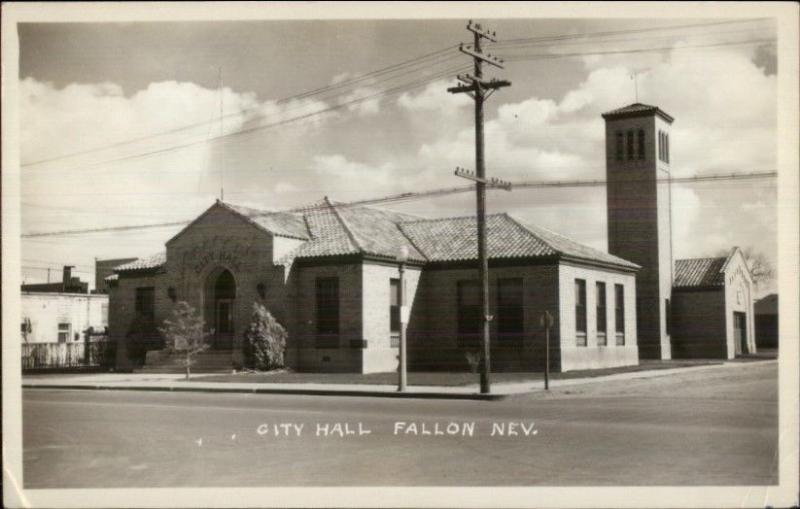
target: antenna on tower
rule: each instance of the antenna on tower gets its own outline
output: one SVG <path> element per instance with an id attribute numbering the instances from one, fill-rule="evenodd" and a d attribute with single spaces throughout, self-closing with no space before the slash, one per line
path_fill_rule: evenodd
<path id="1" fill-rule="evenodd" d="M 220 138 L 223 134 L 224 130 L 223 126 L 224 118 L 223 111 L 224 113 L 223 90 L 223 81 L 222 68 L 220 65 L 219 70 L 219 118 Z M 224 152 L 223 144 L 219 144 L 220 158 L 220 201 L 224 201 Z"/>

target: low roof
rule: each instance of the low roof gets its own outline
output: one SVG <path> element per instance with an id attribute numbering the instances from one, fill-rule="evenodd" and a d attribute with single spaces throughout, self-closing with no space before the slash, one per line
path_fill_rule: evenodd
<path id="1" fill-rule="evenodd" d="M 474 216 L 437 219 L 422 219 L 413 215 L 366 207 L 358 207 L 335 203 L 326 198 L 320 202 L 295 212 L 274 213 L 218 202 L 222 206 L 255 222 L 275 234 L 307 240 L 275 263 L 288 264 L 296 260 L 330 257 L 353 254 L 366 255 L 395 260 L 403 247 L 407 249 L 409 261 L 418 263 L 477 260 L 476 242 L 477 230 Z M 546 229 L 521 223 L 507 214 L 495 214 L 487 217 L 488 251 L 489 258 L 497 259 L 551 257 L 555 256 L 608 265 L 628 270 L 637 270 L 639 266 L 626 260 L 583 245 Z M 157 269 L 165 263 L 165 252 L 117 267 L 116 272 Z"/>
<path id="2" fill-rule="evenodd" d="M 603 119 L 628 118 L 653 114 L 661 116 L 665 120 L 670 123 L 672 123 L 674 118 L 656 106 L 639 103 L 637 102 L 602 114 Z"/>
<path id="3" fill-rule="evenodd" d="M 766 296 L 760 299 L 754 303 L 754 308 L 755 314 L 774 315 L 778 315 L 778 294 L 773 293 Z"/>
<path id="4" fill-rule="evenodd" d="M 715 257 L 675 260 L 675 266 L 673 287 L 678 288 L 707 287 L 722 287 L 725 283 L 725 271 L 734 255 L 740 250 L 734 246 L 726 257 Z"/>

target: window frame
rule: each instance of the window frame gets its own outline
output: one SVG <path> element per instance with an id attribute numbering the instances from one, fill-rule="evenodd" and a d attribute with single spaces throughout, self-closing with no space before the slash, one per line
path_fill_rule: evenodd
<path id="1" fill-rule="evenodd" d="M 341 331 L 340 315 L 341 299 L 339 280 L 338 276 L 323 276 L 315 278 L 315 322 L 316 344 L 317 348 L 337 348 L 339 344 L 339 338 Z"/>
<path id="2" fill-rule="evenodd" d="M 616 346 L 625 346 L 625 294 L 624 285 L 620 284 L 615 284 L 615 326 Z"/>
<path id="3" fill-rule="evenodd" d="M 497 278 L 496 306 L 497 324 L 497 335 L 499 340 L 504 343 L 510 343 L 521 342 L 524 336 L 525 332 L 524 278 L 520 277 Z M 505 288 L 516 287 L 512 294 L 506 293 Z M 517 299 L 518 297 L 518 302 L 510 302 Z"/>
<path id="4" fill-rule="evenodd" d="M 595 300 L 596 316 L 597 344 L 600 346 L 607 346 L 607 288 L 605 282 L 595 281 Z"/>
<path id="5" fill-rule="evenodd" d="M 618 161 L 623 161 L 625 158 L 625 135 L 623 131 L 616 131 L 615 159 Z"/>
<path id="6" fill-rule="evenodd" d="M 70 343 L 72 336 L 72 331 L 71 322 L 59 322 L 57 325 L 57 343 Z"/>
<path id="7" fill-rule="evenodd" d="M 147 286 L 145 287 L 135 287 L 135 298 L 134 307 L 135 315 L 140 319 L 149 323 L 155 323 L 155 286 Z"/>
<path id="8" fill-rule="evenodd" d="M 646 159 L 645 133 L 643 129 L 639 129 L 637 135 L 638 137 L 637 144 L 638 160 L 642 160 Z"/>
<path id="9" fill-rule="evenodd" d="M 389 324 L 390 346 L 394 347 L 399 345 L 399 338 L 402 325 L 400 321 L 400 278 L 390 278 L 389 283 Z"/>
<path id="10" fill-rule="evenodd" d="M 587 347 L 587 313 L 586 290 L 586 279 L 575 278 L 574 283 L 575 317 L 575 324 L 576 346 L 583 347 Z"/>
<path id="11" fill-rule="evenodd" d="M 627 160 L 634 160 L 635 156 L 635 135 L 633 129 L 627 131 L 626 136 L 626 140 Z"/>
<path id="12" fill-rule="evenodd" d="M 480 292 L 482 291 L 479 279 L 471 279 L 469 280 L 460 280 L 456 282 L 457 326 L 458 346 L 470 348 L 478 348 L 480 343 L 482 321 L 481 316 Z M 476 291 L 477 301 L 475 304 L 464 304 L 467 287 L 473 286 Z"/>

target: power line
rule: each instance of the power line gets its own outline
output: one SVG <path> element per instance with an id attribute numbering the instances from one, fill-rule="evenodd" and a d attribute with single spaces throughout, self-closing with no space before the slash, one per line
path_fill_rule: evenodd
<path id="1" fill-rule="evenodd" d="M 302 115 L 267 124 L 262 124 L 238 130 L 233 132 L 193 141 L 147 152 L 134 154 L 106 160 L 98 161 L 71 168 L 63 171 L 73 171 L 80 168 L 103 165 L 167 153 L 198 145 L 212 142 L 284 125 L 296 121 L 308 119 L 315 116 L 339 110 L 367 100 L 379 97 L 396 94 L 424 85 L 442 77 L 451 75 L 466 69 L 470 66 L 462 65 L 447 69 L 417 81 L 401 85 L 385 90 L 353 99 L 349 101 L 331 106 Z"/>
<path id="2" fill-rule="evenodd" d="M 473 185 L 435 189 L 426 191 L 402 193 L 376 198 L 372 198 L 336 204 L 337 207 L 351 207 L 401 202 L 452 194 L 456 194 L 475 191 Z M 43 232 L 22 233 L 21 237 L 27 239 L 57 236 L 127 231 L 182 226 L 192 222 L 184 220 L 141 225 L 125 225 L 84 229 L 77 229 Z M 659 182 L 684 183 L 711 182 L 773 178 L 777 177 L 777 171 L 766 172 L 734 173 L 706 175 L 698 175 L 687 177 L 674 177 L 670 179 L 659 179 Z M 568 181 L 527 181 L 511 182 L 512 186 L 518 188 L 598 187 L 606 185 L 606 180 L 572 180 Z M 324 209 L 328 205 L 312 205 L 284 210 L 283 212 L 298 212 Z M 273 214 L 278 211 L 265 212 L 253 216 Z"/>
<path id="3" fill-rule="evenodd" d="M 435 60 L 440 60 L 444 52 L 453 50 L 457 46 L 451 46 L 431 53 L 374 71 L 357 76 L 351 79 L 321 87 L 312 90 L 274 100 L 274 104 L 283 104 L 295 100 L 299 100 L 322 94 L 329 91 L 348 87 L 353 84 L 370 80 L 377 76 L 382 76 L 392 72 L 414 66 L 410 64 L 423 62 L 437 56 L 432 61 L 413 72 L 419 72 L 429 67 L 443 63 Z M 60 155 L 44 159 L 23 163 L 20 167 L 31 167 L 59 160 L 78 156 L 118 147 L 158 137 L 177 133 L 217 122 L 221 119 L 240 116 L 255 112 L 262 108 L 262 104 L 250 108 L 246 108 L 208 120 L 181 126 L 175 128 L 117 142 L 106 145 Z M 403 76 L 394 76 L 376 82 L 387 81 Z M 447 58 L 455 58 L 455 54 Z"/>
<path id="4" fill-rule="evenodd" d="M 274 104 L 278 104 L 310 97 L 354 85 L 381 76 L 409 68 L 431 59 L 436 60 L 444 56 L 451 59 L 457 55 L 446 56 L 446 52 L 454 50 L 457 46 L 453 45 L 423 55 L 342 81 L 276 100 Z M 603 37 L 614 35 L 668 31 L 689 28 L 695 28 L 763 21 L 759 19 L 748 19 L 717 22 L 686 24 L 661 27 L 651 27 L 639 29 L 630 29 L 580 34 L 566 34 L 533 38 L 526 38 L 514 39 L 498 42 L 496 46 L 522 46 L 547 42 L 554 42 L 584 38 Z M 212 119 L 106 145 L 40 160 L 23 163 L 21 167 L 31 167 L 63 159 L 84 155 L 162 136 L 173 134 L 208 124 L 220 120 Z M 221 116 L 220 119 L 230 117 L 239 116 L 259 110 L 260 105 Z M 426 66 L 433 64 L 429 62 Z M 389 79 L 400 77 L 396 76 Z"/>

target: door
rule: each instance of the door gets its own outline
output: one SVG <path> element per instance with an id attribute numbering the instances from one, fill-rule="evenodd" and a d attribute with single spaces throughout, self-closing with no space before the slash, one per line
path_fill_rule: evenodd
<path id="1" fill-rule="evenodd" d="M 216 320 L 214 347 L 218 349 L 228 349 L 232 348 L 232 343 L 234 331 L 233 328 L 233 318 L 232 314 L 233 306 L 233 299 L 221 299 L 216 302 Z"/>
<path id="2" fill-rule="evenodd" d="M 737 354 L 745 354 L 749 353 L 747 342 L 746 314 L 742 312 L 734 312 L 733 318 L 735 350 Z"/>

